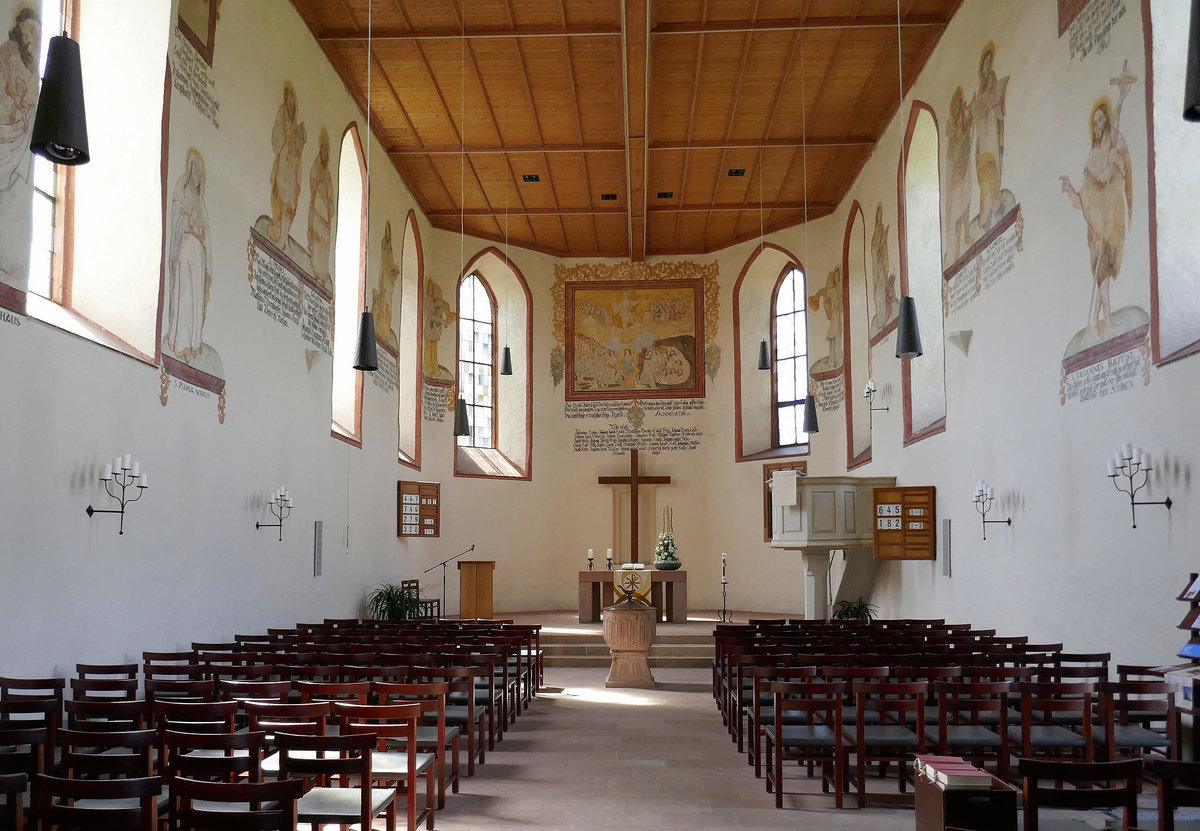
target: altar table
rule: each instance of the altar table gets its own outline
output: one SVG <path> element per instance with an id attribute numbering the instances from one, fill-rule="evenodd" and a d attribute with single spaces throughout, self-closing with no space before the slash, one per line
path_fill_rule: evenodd
<path id="1" fill-rule="evenodd" d="M 659 621 L 670 623 L 687 623 L 687 570 L 662 571 L 646 569 L 653 572 L 651 576 L 651 598 Z M 601 608 L 615 603 L 614 571 L 608 570 L 579 571 L 579 623 L 599 623 Z"/>

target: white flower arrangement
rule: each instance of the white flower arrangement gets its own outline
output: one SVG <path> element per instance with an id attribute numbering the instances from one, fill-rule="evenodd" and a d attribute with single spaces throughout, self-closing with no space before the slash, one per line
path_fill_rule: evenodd
<path id="1" fill-rule="evenodd" d="M 664 508 L 664 530 L 659 534 L 654 552 L 654 559 L 656 563 L 673 562 L 680 562 L 677 553 L 677 548 L 672 525 L 673 516 L 670 508 Z"/>

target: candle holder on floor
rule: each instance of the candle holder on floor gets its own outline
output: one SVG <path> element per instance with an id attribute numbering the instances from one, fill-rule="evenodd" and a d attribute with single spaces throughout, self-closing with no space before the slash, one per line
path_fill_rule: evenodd
<path id="1" fill-rule="evenodd" d="M 119 504 L 119 509 L 97 509 L 90 505 L 84 511 L 90 517 L 97 513 L 115 513 L 120 515 L 119 534 L 123 536 L 123 524 L 126 506 L 140 498 L 148 487 L 148 476 L 140 471 L 140 461 L 132 461 L 131 454 L 126 453 L 123 457 L 116 457 L 112 463 L 106 465 L 100 481 L 104 483 L 105 489 L 109 496 L 117 500 Z M 135 486 L 137 490 L 136 495 L 127 496 L 127 490 Z M 120 489 L 120 493 L 113 493 L 113 484 Z"/>

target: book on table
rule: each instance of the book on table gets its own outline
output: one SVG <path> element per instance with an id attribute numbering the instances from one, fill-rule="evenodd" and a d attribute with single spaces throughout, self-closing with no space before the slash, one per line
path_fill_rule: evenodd
<path id="1" fill-rule="evenodd" d="M 943 789 L 989 789 L 992 785 L 992 776 L 985 771 L 972 767 L 955 768 L 938 768 L 935 781 L 938 786 Z"/>

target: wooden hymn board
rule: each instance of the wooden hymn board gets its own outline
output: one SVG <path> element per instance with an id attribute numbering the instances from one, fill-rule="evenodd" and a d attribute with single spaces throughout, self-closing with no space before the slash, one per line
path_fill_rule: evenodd
<path id="1" fill-rule="evenodd" d="M 913 486 L 909 487 L 878 487 L 873 489 L 875 527 L 873 532 L 874 560 L 934 560 L 936 556 L 936 524 L 935 501 L 936 490 L 934 486 Z"/>
<path id="2" fill-rule="evenodd" d="M 419 482 L 399 480 L 398 485 L 398 495 L 397 536 L 402 537 L 440 537 L 440 483 Z"/>

